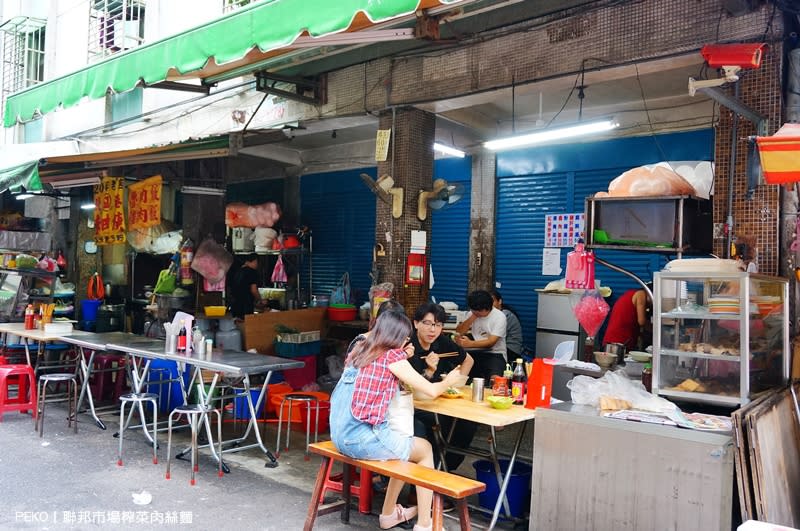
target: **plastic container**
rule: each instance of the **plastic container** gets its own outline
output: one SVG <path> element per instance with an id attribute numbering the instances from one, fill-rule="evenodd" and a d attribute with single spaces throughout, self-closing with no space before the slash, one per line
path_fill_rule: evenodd
<path id="1" fill-rule="evenodd" d="M 532 467 L 516 460 L 513 472 L 510 478 L 506 492 L 511 516 L 516 517 L 522 517 L 529 504 Z M 492 462 L 487 460 L 478 460 L 472 463 L 476 473 L 476 479 L 486 484 L 486 490 L 478 494 L 479 505 L 490 510 L 494 510 L 500 491 Z M 504 475 L 508 469 L 509 460 L 499 460 L 501 470 Z"/>
<path id="2" fill-rule="evenodd" d="M 85 299 L 81 301 L 81 315 L 83 321 L 96 321 L 99 307 L 101 306 L 103 302 L 102 300 Z"/>
<path id="3" fill-rule="evenodd" d="M 286 357 L 292 357 L 292 358 L 319 354 L 320 350 L 320 340 L 302 343 L 288 343 L 280 341 L 275 341 L 274 343 L 276 355 Z"/>
<path id="4" fill-rule="evenodd" d="M 223 350 L 227 350 L 242 351 L 242 339 L 240 330 L 235 328 L 231 330 L 218 330 L 215 336 L 216 348 Z"/>
<path id="5" fill-rule="evenodd" d="M 279 404 L 277 405 L 273 404 L 272 398 L 278 395 L 285 395 L 285 394 L 293 391 L 292 387 L 284 381 L 280 381 L 279 383 L 272 384 L 268 384 L 267 393 L 265 400 L 265 408 L 267 415 L 271 415 L 277 417 L 277 411 Z M 276 373 L 273 373 L 273 380 L 276 377 Z"/>
<path id="6" fill-rule="evenodd" d="M 330 305 L 327 310 L 327 316 L 330 321 L 351 321 L 356 319 L 358 310 L 355 305 Z"/>
<path id="7" fill-rule="evenodd" d="M 305 363 L 304 368 L 288 369 L 284 371 L 284 380 L 295 389 L 300 390 L 305 386 L 315 382 L 317 375 L 316 363 L 317 359 L 317 355 L 303 356 L 294 358 Z"/>
<path id="8" fill-rule="evenodd" d="M 320 400 L 319 425 L 319 432 L 321 433 L 329 430 L 330 395 L 322 392 L 303 392 L 291 391 L 290 393 L 303 395 L 314 396 Z M 306 419 L 310 408 L 311 420 L 311 427 L 313 430 L 315 419 L 316 409 L 313 405 L 309 408 L 307 402 L 296 402 L 292 404 L 292 415 L 289 421 L 294 423 L 298 423 L 305 429 Z M 279 393 L 269 397 L 269 403 L 277 414 L 281 406 L 284 396 L 289 393 Z M 284 412 L 283 418 L 285 422 L 288 417 L 288 401 L 283 404 Z"/>
<path id="9" fill-rule="evenodd" d="M 173 361 L 153 359 L 151 362 L 145 385 L 146 392 L 158 394 L 159 398 L 159 413 L 166 413 L 183 404 L 183 395 L 180 382 L 176 380 L 179 376 L 177 363 Z M 186 380 L 185 375 L 182 377 Z"/>
<path id="10" fill-rule="evenodd" d="M 244 388 L 235 388 L 236 393 L 242 395 L 234 397 L 234 418 L 248 420 L 251 418 L 250 411 L 247 403 L 247 399 L 244 395 Z M 266 408 L 265 406 L 268 401 L 269 395 L 269 386 L 267 390 L 267 395 L 261 405 L 261 407 L 256 409 L 256 419 L 264 419 L 266 415 Z M 251 397 L 254 407 L 256 407 L 261 389 L 260 385 L 258 388 L 252 389 L 250 391 Z"/>

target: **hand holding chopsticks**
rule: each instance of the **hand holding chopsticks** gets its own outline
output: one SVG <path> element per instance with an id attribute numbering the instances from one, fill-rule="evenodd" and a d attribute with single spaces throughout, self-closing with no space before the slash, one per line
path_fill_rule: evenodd
<path id="1" fill-rule="evenodd" d="M 445 353 L 437 354 L 439 358 L 445 358 L 458 356 L 460 354 L 457 352 L 449 352 Z M 425 359 L 429 356 L 427 355 L 423 356 L 421 356 L 420 359 Z"/>

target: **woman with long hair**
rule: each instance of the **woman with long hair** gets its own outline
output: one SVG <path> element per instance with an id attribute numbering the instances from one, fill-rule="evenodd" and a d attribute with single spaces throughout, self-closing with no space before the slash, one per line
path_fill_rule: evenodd
<path id="1" fill-rule="evenodd" d="M 389 404 L 399 389 L 400 382 L 412 387 L 418 395 L 433 399 L 461 380 L 459 368 L 454 369 L 440 382 L 429 382 L 407 362 L 408 353 L 403 348 L 408 344 L 412 326 L 410 320 L 403 313 L 388 311 L 379 316 L 368 337 L 354 346 L 346 361 L 344 372 L 331 397 L 330 431 L 332 440 L 340 452 L 356 459 L 382 460 L 401 459 L 433 468 L 433 454 L 431 445 L 426 439 L 403 434 L 390 428 L 386 417 Z M 404 482 L 391 478 L 388 485 L 379 522 L 381 529 L 388 529 L 418 516 L 414 531 L 426 531 L 432 528 L 431 514 L 432 490 L 417 487 L 418 506 L 405 508 L 396 503 Z"/>

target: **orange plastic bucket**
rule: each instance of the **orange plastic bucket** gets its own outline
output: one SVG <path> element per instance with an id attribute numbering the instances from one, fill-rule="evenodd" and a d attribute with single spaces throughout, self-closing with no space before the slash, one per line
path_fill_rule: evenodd
<path id="1" fill-rule="evenodd" d="M 270 405 L 277 415 L 281 407 L 281 404 L 286 394 L 312 396 L 322 401 L 329 401 L 330 397 L 329 393 L 311 391 L 305 392 L 296 392 L 290 391 L 275 394 L 270 396 L 269 401 Z M 293 404 L 290 422 L 305 422 L 305 411 L 307 408 L 307 403 Z M 324 422 L 327 427 L 327 413 L 329 410 L 329 402 L 327 408 L 324 408 L 323 403 L 320 403 L 320 431 L 322 431 L 323 417 L 323 409 L 325 409 L 326 417 Z M 283 417 L 285 421 L 288 418 L 289 412 L 289 403 L 288 401 L 283 404 Z M 314 409 L 312 406 L 311 410 L 313 415 Z"/>

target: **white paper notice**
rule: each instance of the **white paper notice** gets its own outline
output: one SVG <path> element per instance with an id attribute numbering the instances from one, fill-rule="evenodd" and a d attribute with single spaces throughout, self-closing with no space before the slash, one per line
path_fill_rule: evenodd
<path id="1" fill-rule="evenodd" d="M 413 254 L 425 254 L 427 239 L 427 235 L 426 231 L 421 231 L 411 230 L 411 241 L 410 252 Z"/>
<path id="2" fill-rule="evenodd" d="M 560 264 L 560 260 L 561 248 L 544 248 L 543 252 L 542 275 L 560 275 L 562 271 Z"/>

